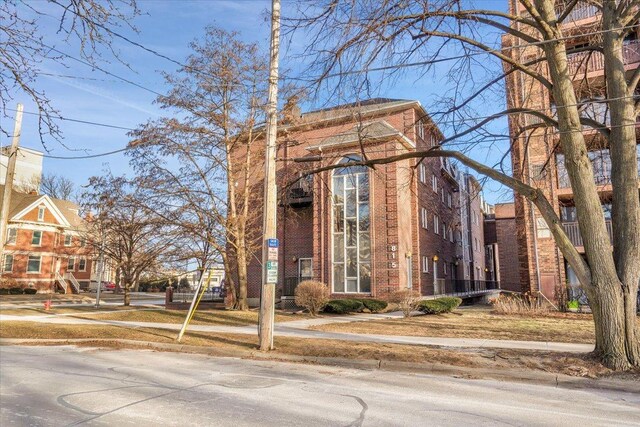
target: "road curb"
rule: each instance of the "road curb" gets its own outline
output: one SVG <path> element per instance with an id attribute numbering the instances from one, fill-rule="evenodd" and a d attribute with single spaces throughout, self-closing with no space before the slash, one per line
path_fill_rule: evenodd
<path id="1" fill-rule="evenodd" d="M 116 344 L 124 348 L 145 349 L 206 355 L 216 357 L 227 357 L 269 361 L 314 364 L 356 369 L 377 370 L 415 374 L 439 375 L 465 379 L 509 381 L 575 389 L 592 388 L 633 393 L 640 393 L 640 382 L 602 378 L 595 379 L 543 372 L 508 369 L 497 370 L 429 363 L 421 363 L 387 360 L 357 359 L 265 353 L 255 350 L 230 351 L 217 348 L 179 344 L 120 339 L 100 338 L 65 339 L 38 339 L 0 338 L 0 345 L 68 345 L 89 344 L 97 346 L 108 344 Z"/>

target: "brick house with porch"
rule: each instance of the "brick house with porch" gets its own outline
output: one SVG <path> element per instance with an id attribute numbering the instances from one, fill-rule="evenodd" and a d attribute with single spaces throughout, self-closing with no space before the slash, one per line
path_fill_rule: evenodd
<path id="1" fill-rule="evenodd" d="M 444 137 L 417 100 L 372 99 L 367 101 L 301 114 L 296 110 L 291 120 L 279 127 L 277 173 L 279 189 L 278 227 L 279 253 L 277 296 L 283 299 L 291 298 L 298 283 L 305 279 L 315 279 L 327 284 L 333 297 L 381 297 L 395 290 L 408 287 L 419 290 L 425 296 L 458 292 L 472 293 L 496 286 L 473 274 L 471 266 L 465 266 L 462 246 L 464 226 L 461 221 L 461 204 L 460 189 L 465 177 L 454 164 L 443 158 L 410 159 L 369 168 L 353 166 L 324 171 L 289 185 L 300 172 L 361 159 L 364 155 L 370 160 L 437 146 Z M 258 304 L 261 282 L 260 254 L 256 254 L 248 269 L 248 293 L 250 305 Z M 262 195 L 263 179 L 262 162 L 256 162 L 253 184 L 256 194 Z M 476 241 L 480 252 L 484 246 L 482 230 L 472 227 L 464 237 Z M 261 216 L 250 226 L 254 230 L 262 230 Z"/>
<path id="2" fill-rule="evenodd" d="M 29 194 L 13 191 L 11 199 L 11 205 L 9 211 L 8 228 L 0 264 L 2 277 L 12 279 L 21 284 L 36 288 L 40 292 L 50 292 L 60 289 L 66 292 L 75 292 L 88 288 L 93 264 L 91 250 L 82 237 L 83 220 L 78 215 L 78 206 L 71 202 L 52 198 L 46 195 Z M 0 186 L 2 192 L 5 186 Z"/>

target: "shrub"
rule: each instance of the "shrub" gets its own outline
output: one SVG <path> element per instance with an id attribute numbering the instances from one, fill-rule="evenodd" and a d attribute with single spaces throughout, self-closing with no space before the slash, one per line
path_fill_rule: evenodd
<path id="1" fill-rule="evenodd" d="M 28 288 L 24 289 L 24 294 L 31 295 L 33 295 L 37 293 L 37 289 L 35 288 Z"/>
<path id="2" fill-rule="evenodd" d="M 23 294 L 23 289 L 19 287 L 11 287 L 13 288 L 9 288 L 9 294 L 14 295 L 18 295 Z"/>
<path id="3" fill-rule="evenodd" d="M 452 311 L 460 305 L 462 301 L 460 298 L 452 297 L 444 297 L 431 300 L 425 300 L 421 301 L 418 310 L 426 314 L 438 314 L 450 312 Z"/>
<path id="4" fill-rule="evenodd" d="M 317 281 L 307 280 L 298 284 L 295 290 L 295 301 L 296 305 L 306 308 L 313 317 L 317 316 L 317 315 L 328 302 L 330 293 L 327 285 Z"/>
<path id="5" fill-rule="evenodd" d="M 375 299 L 361 299 L 360 301 L 362 302 L 365 308 L 374 313 L 380 312 L 387 308 L 388 304 L 386 301 Z"/>
<path id="6" fill-rule="evenodd" d="M 524 295 L 516 294 L 509 295 L 503 294 L 490 301 L 496 314 L 510 314 L 531 315 L 547 313 L 550 309 L 547 305 L 542 303 L 536 295 L 529 293 L 522 294 Z"/>
<path id="7" fill-rule="evenodd" d="M 324 308 L 324 312 L 329 313 L 344 314 L 363 311 L 364 305 L 361 301 L 354 299 L 337 299 L 337 300 L 329 300 Z"/>
<path id="8" fill-rule="evenodd" d="M 389 297 L 389 301 L 398 305 L 398 308 L 402 311 L 405 318 L 410 317 L 410 313 L 418 308 L 420 302 L 422 297 L 419 291 L 411 289 L 404 289 L 393 292 Z"/>

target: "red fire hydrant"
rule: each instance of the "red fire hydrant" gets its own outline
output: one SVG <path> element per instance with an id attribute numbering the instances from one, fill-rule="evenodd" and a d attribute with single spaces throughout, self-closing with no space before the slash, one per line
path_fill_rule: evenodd
<path id="1" fill-rule="evenodd" d="M 44 302 L 44 310 L 48 310 L 51 309 L 52 302 L 50 301 L 52 300 L 48 300 Z"/>

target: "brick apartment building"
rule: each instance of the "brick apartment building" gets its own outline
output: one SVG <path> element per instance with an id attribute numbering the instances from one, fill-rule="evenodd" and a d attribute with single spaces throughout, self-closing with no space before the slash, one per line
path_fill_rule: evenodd
<path id="1" fill-rule="evenodd" d="M 503 203 L 495 205 L 490 213 L 485 216 L 485 244 L 488 250 L 491 254 L 491 258 L 487 256 L 487 268 L 494 273 L 490 278 L 499 281 L 501 289 L 519 292 L 521 291 L 518 257 L 518 242 L 514 203 Z"/>
<path id="2" fill-rule="evenodd" d="M 535 124 L 537 119 L 525 115 L 510 118 L 509 124 L 512 136 L 512 159 L 514 176 L 542 190 L 560 216 L 568 236 L 579 251 L 584 252 L 582 238 L 579 232 L 571 187 L 564 165 L 564 156 L 556 147 L 558 134 L 549 128 L 537 128 L 515 137 L 519 129 Z M 577 285 L 578 281 L 555 244 L 547 224 L 530 202 L 516 195 L 515 200 L 515 218 L 517 230 L 520 291 L 542 291 L 548 298 L 553 298 L 556 287 L 566 284 Z M 608 104 L 596 100 L 605 98 L 603 55 L 598 52 L 585 51 L 568 55 L 569 65 L 582 106 L 580 114 L 608 125 Z M 507 98 L 509 108 L 522 107 L 545 111 L 552 115 L 554 111 L 553 99 L 549 92 L 541 83 L 522 73 L 516 77 L 512 73 L 507 82 Z M 605 218 L 609 220 L 612 189 L 610 182 L 611 165 L 608 148 L 604 140 L 596 130 L 585 127 L 584 132 L 601 197 Z M 568 48 L 590 44 L 590 38 L 580 35 L 598 29 L 601 16 L 597 8 L 586 1 L 579 1 L 563 22 L 565 36 L 572 35 L 567 40 Z M 630 74 L 637 69 L 640 62 L 640 45 L 637 28 L 624 43 L 624 54 L 625 66 Z M 518 1 L 510 0 L 510 12 L 516 14 L 526 14 Z M 525 51 L 530 53 L 528 60 L 541 53 L 538 49 L 533 48 Z M 558 1 L 559 10 L 563 10 L 565 2 Z M 510 36 L 504 36 L 505 45 L 510 44 Z M 640 163 L 640 145 L 638 155 Z"/>
<path id="3" fill-rule="evenodd" d="M 91 252 L 81 236 L 82 219 L 78 215 L 78 207 L 69 201 L 54 199 L 46 195 L 30 194 L 13 191 L 11 199 L 11 205 L 9 211 L 8 228 L 1 260 L 1 274 L 3 278 L 15 279 L 19 283 L 35 288 L 40 292 L 48 292 L 60 289 L 66 292 L 78 292 L 80 288 L 88 288 L 92 270 L 92 261 Z M 4 190 L 4 186 L 0 186 L 0 195 Z M 0 199 L 0 209 L 4 202 Z"/>
<path id="4" fill-rule="evenodd" d="M 292 297 L 300 280 L 312 278 L 328 284 L 334 297 L 363 296 L 379 297 L 394 290 L 408 287 L 420 290 L 423 295 L 479 291 L 497 284 L 484 282 L 484 245 L 480 187 L 470 175 L 460 173 L 455 165 L 445 159 L 429 158 L 418 162 L 413 159 L 373 167 L 349 166 L 321 172 L 288 187 L 284 186 L 303 168 L 310 169 L 347 162 L 351 159 L 386 157 L 437 145 L 443 136 L 418 101 L 410 100 L 374 99 L 302 114 L 296 111 L 292 122 L 280 127 L 278 142 L 278 177 L 280 190 L 278 215 L 279 267 L 278 297 Z M 260 293 L 261 267 L 255 260 L 249 264 L 248 275 L 250 304 L 256 304 Z M 256 170 L 253 186 L 261 194 L 264 173 Z M 260 219 L 251 226 L 258 231 L 263 226 Z M 305 157 L 312 162 L 293 162 Z"/>

